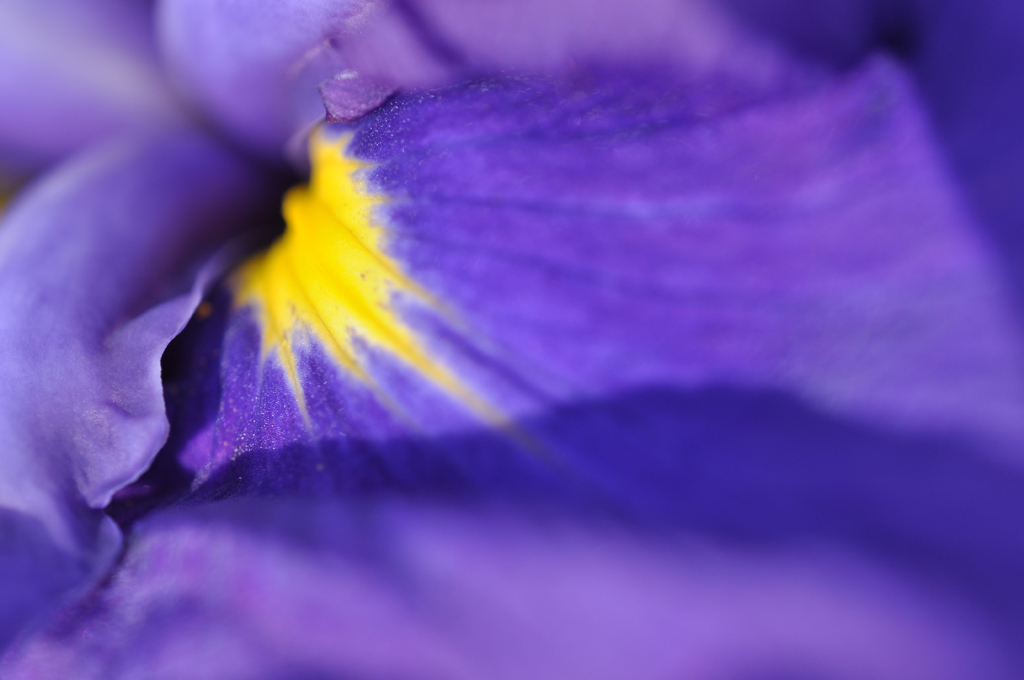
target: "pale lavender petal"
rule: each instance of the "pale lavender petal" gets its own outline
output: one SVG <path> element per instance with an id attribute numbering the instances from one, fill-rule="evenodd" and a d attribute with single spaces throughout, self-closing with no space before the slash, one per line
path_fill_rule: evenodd
<path id="1" fill-rule="evenodd" d="M 481 509 L 458 512 L 449 508 L 389 503 L 354 506 L 249 501 L 165 514 L 136 527 L 125 558 L 110 582 L 3 660 L 4 677 L 151 678 L 480 678 L 755 678 L 996 679 L 1013 677 L 981 616 L 940 585 L 916 582 L 897 571 L 828 544 L 790 548 L 741 547 L 696 536 L 637 537 L 619 527 L 561 520 L 538 522 Z"/>
<path id="2" fill-rule="evenodd" d="M 0 10 L 0 173 L 17 177 L 34 171 L 88 144 L 116 133 L 180 124 L 182 116 L 161 75 L 152 36 L 152 17 L 149 3 L 132 0 L 4 0 Z"/>
<path id="3" fill-rule="evenodd" d="M 166 439 L 168 427 L 162 394 L 160 358 L 167 344 L 185 325 L 217 270 L 226 264 L 214 251 L 241 226 L 250 226 L 258 208 L 274 198 L 273 185 L 211 140 L 194 133 L 182 132 L 147 140 L 126 141 L 104 147 L 67 164 L 24 191 L 4 215 L 0 236 L 0 339 L 5 350 L 0 363 L 0 503 L 6 524 L 22 528 L 2 534 L 5 578 L 0 588 L 0 641 L 4 642 L 31 614 L 90 573 L 109 564 L 120 538 L 116 527 L 98 511 L 118 488 L 142 474 Z M 34 589 L 34 598 L 13 607 Z"/>
<path id="4" fill-rule="evenodd" d="M 333 76 L 344 76 L 344 86 L 325 90 L 330 107 L 348 118 L 364 114 L 382 101 L 381 89 L 437 85 L 459 76 L 492 71 L 562 71 L 593 62 L 626 65 L 669 64 L 696 79 L 715 72 L 772 91 L 792 67 L 774 49 L 753 40 L 703 0 L 645 2 L 639 5 L 625 0 L 580 1 L 576 0 L 469 2 L 454 0 L 375 2 L 364 0 L 274 0 L 253 5 L 222 0 L 161 0 L 159 27 L 167 63 L 186 89 L 228 134 L 271 157 L 280 156 L 289 138 L 323 115 L 315 86 Z"/>
<path id="5" fill-rule="evenodd" d="M 255 4 L 220 0 L 161 0 L 158 9 L 158 29 L 164 59 L 185 92 L 196 100 L 229 136 L 248 144 L 269 157 L 280 156 L 289 137 L 319 115 L 316 85 L 334 70 L 329 66 L 326 73 L 317 69 L 319 53 L 330 50 L 331 39 L 349 32 L 372 18 L 373 3 L 362 0 L 269 0 Z M 312 65 L 312 75 L 305 72 Z"/>

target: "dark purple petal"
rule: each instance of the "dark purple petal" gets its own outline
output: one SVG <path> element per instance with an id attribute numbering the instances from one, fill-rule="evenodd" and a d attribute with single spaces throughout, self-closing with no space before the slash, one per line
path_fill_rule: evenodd
<path id="1" fill-rule="evenodd" d="M 98 511 L 118 489 L 142 474 L 166 439 L 168 428 L 162 392 L 160 358 L 168 343 L 188 321 L 211 280 L 226 263 L 214 250 L 242 226 L 250 226 L 254 211 L 274 197 L 272 184 L 212 141 L 195 133 L 182 132 L 157 138 L 111 144 L 65 165 L 22 193 L 5 214 L 0 235 L 0 339 L 0 439 L 3 443 L 0 500 L 5 528 L 0 549 L 5 579 L 0 584 L 0 639 L 5 642 L 27 616 L 113 558 L 120 537 L 115 526 Z"/>
<path id="2" fill-rule="evenodd" d="M 727 7 L 757 30 L 780 40 L 790 49 L 809 57 L 822 59 L 840 67 L 850 67 L 858 63 L 871 51 L 880 47 L 894 47 L 891 41 L 906 27 L 912 32 L 914 28 L 905 22 L 911 17 L 907 11 L 915 0 L 831 0 L 828 4 L 812 0 L 717 0 L 719 4 Z M 936 6 L 943 3 L 927 3 Z"/>
<path id="3" fill-rule="evenodd" d="M 249 501 L 169 513 L 136 526 L 125 558 L 108 585 L 69 610 L 0 665 L 5 677 L 153 678 L 421 678 L 753 678 L 1000 679 L 1013 677 L 977 613 L 939 586 L 922 587 L 886 567 L 828 545 L 768 549 L 725 545 L 698 537 L 639 537 L 619 528 L 562 521 L 536 522 L 487 511 L 457 512 L 440 507 L 390 503 L 354 506 Z"/>
<path id="4" fill-rule="evenodd" d="M 830 410 L 903 427 L 984 432 L 1021 441 L 1024 400 L 1019 344 L 998 272 L 935 149 L 909 85 L 897 68 L 882 62 L 811 96 L 703 122 L 683 119 L 684 110 L 650 111 L 624 97 L 620 109 L 600 98 L 551 118 L 523 114 L 523 91 L 516 87 L 410 102 L 417 116 L 403 116 L 400 103 L 370 120 L 352 146 L 356 154 L 378 163 L 372 175 L 395 201 L 388 209 L 392 251 L 414 279 L 455 310 L 509 368 L 558 399 L 605 394 L 633 385 L 725 383 L 782 387 Z M 518 134 L 502 135 L 494 126 L 505 106 L 517 111 Z M 477 109 L 466 99 L 489 103 Z"/>
<path id="5" fill-rule="evenodd" d="M 508 422 L 544 412 L 555 405 L 607 397 L 651 385 L 697 388 L 715 385 L 784 390 L 827 412 L 901 430 L 955 433 L 1018 447 L 1024 434 L 1024 397 L 1018 339 L 992 262 L 940 161 L 904 77 L 891 63 L 877 62 L 856 76 L 791 100 L 735 111 L 736 94 L 729 87 L 682 89 L 661 96 L 628 78 L 573 85 L 554 82 L 488 81 L 438 94 L 400 98 L 365 120 L 349 148 L 374 166 L 367 177 L 391 200 L 380 207 L 389 253 L 402 270 L 446 311 L 399 293 L 393 305 L 423 347 Z M 482 420 L 421 369 L 368 340 L 360 377 L 334 365 L 323 339 L 296 353 L 307 384 L 309 431 L 282 364 L 261 355 L 257 319 L 244 309 L 232 313 L 222 348 L 222 404 L 203 444 L 209 449 L 187 464 L 204 478 L 243 450 L 275 452 L 290 444 L 355 436 L 372 440 L 476 427 Z"/>
<path id="6" fill-rule="evenodd" d="M 988 0 L 978 3 L 955 0 L 930 8 L 929 3 L 922 3 L 920 49 L 913 57 L 914 68 L 935 120 L 937 129 L 950 153 L 968 194 L 984 221 L 988 235 L 998 246 L 1016 287 L 1018 304 L 1024 304 L 1024 196 L 1019 188 L 1024 184 L 1024 130 L 1019 123 L 1024 117 L 1024 44 L 1018 38 L 1024 31 L 1024 5 L 1004 0 Z"/>
<path id="7" fill-rule="evenodd" d="M 182 114 L 164 84 L 152 42 L 151 11 L 148 3 L 131 0 L 4 0 L 0 10 L 0 174 L 23 175 L 102 138 L 128 130 L 150 129 L 181 123 Z"/>

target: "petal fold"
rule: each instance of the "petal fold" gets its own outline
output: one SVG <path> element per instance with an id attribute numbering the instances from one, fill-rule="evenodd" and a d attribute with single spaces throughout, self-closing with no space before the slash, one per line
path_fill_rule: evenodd
<path id="1" fill-rule="evenodd" d="M 0 366 L 0 439 L 3 443 L 0 507 L 36 537 L 27 543 L 48 549 L 19 550 L 7 540 L 16 541 L 17 532 L 5 533 L 3 552 L 23 578 L 3 582 L 3 630 L 6 638 L 32 613 L 32 607 L 7 608 L 6 601 L 18 601 L 26 587 L 49 586 L 34 608 L 46 607 L 48 597 L 75 584 L 83 575 L 108 566 L 120 541 L 116 527 L 96 509 L 106 505 L 114 492 L 143 473 L 166 439 L 168 427 L 162 393 L 160 359 L 166 346 L 188 320 L 213 277 L 227 264 L 216 248 L 250 223 L 276 194 L 273 183 L 201 134 L 183 131 L 154 138 L 114 143 L 72 161 L 25 190 L 5 212 L 0 238 L 0 334 L 6 352 Z"/>

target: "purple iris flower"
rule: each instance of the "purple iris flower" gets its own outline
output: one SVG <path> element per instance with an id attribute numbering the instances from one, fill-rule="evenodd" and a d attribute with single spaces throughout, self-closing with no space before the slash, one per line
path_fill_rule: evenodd
<path id="1" fill-rule="evenodd" d="M 1015 678 L 1024 676 L 1024 363 L 1021 330 L 1024 121 L 1024 11 L 1011 2 L 652 0 L 646 3 L 518 0 L 265 0 L 5 0 L 0 6 L 0 178 L 11 194 L 0 231 L 0 678 Z"/>

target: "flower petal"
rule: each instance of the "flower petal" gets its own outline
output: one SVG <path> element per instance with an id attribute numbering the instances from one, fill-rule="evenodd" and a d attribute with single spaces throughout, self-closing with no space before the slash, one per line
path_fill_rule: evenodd
<path id="1" fill-rule="evenodd" d="M 287 459 L 289 446 L 341 445 L 347 437 L 378 441 L 495 427 L 525 448 L 575 460 L 581 455 L 517 425 L 558 406 L 653 386 L 697 389 L 715 385 L 784 390 L 824 412 L 894 430 L 956 434 L 1014 451 L 1024 438 L 1024 371 L 1006 293 L 933 147 L 905 78 L 891 62 L 877 62 L 858 75 L 793 99 L 738 110 L 730 87 L 664 90 L 628 78 L 571 84 L 561 81 L 487 81 L 430 95 L 399 98 L 361 123 L 345 157 L 329 146 L 308 190 L 295 190 L 284 205 L 291 227 L 277 246 L 240 272 L 225 335 L 205 340 L 222 368 L 210 411 L 183 429 L 197 436 L 181 456 L 200 484 L 242 454 Z"/>
<path id="2" fill-rule="evenodd" d="M 323 81 L 331 115 L 353 118 L 373 108 L 394 88 L 434 86 L 463 75 L 499 71 L 557 71 L 594 61 L 636 66 L 650 62 L 673 65 L 695 78 L 716 71 L 771 90 L 791 66 L 776 51 L 748 38 L 704 0 L 660 0 L 638 4 L 624 0 L 593 2 L 575 0 L 468 2 L 461 0 L 401 0 L 389 4 L 367 0 L 271 0 L 252 6 L 226 0 L 161 0 L 159 22 L 163 52 L 171 68 L 225 132 L 271 158 L 280 156 L 289 138 L 323 116 L 315 86 Z M 331 77 L 341 77 L 340 87 Z"/>
<path id="3" fill-rule="evenodd" d="M 182 116 L 159 71 L 153 41 L 149 4 L 130 0 L 99 0 L 88 2 L 61 0 L 5 0 L 0 7 L 0 140 L 0 173 L 20 177 L 102 138 L 120 132 L 180 124 Z"/>
<path id="4" fill-rule="evenodd" d="M 450 678 L 740 678 L 757 677 L 984 678 L 991 680 L 1013 677 L 976 613 L 937 587 L 925 587 L 892 570 L 831 547 L 771 549 L 723 545 L 696 537 L 638 537 L 613 527 L 563 521 L 537 522 L 486 511 L 460 512 L 438 507 L 389 503 L 355 506 L 247 501 L 169 513 L 139 525 L 111 582 L 5 660 L 2 670 L 8 677 L 165 678 L 445 677 Z"/>
<path id="5" fill-rule="evenodd" d="M 66 165 L 22 193 L 5 214 L 0 239 L 0 339 L 5 349 L 0 365 L 0 440 L 3 444 L 0 484 L 0 508 L 20 529 L 3 535 L 4 571 L 19 578 L 5 579 L 0 590 L 0 641 L 5 642 L 29 614 L 97 568 L 105 568 L 118 544 L 119 534 L 108 518 L 90 508 L 102 508 L 117 489 L 142 473 L 165 441 L 168 429 L 161 386 L 160 356 L 187 321 L 224 260 L 212 256 L 214 249 L 249 221 L 274 193 L 274 186 L 208 138 L 185 131 L 157 138 L 112 144 Z M 44 589 L 30 605 L 7 608 L 31 587 Z"/>

